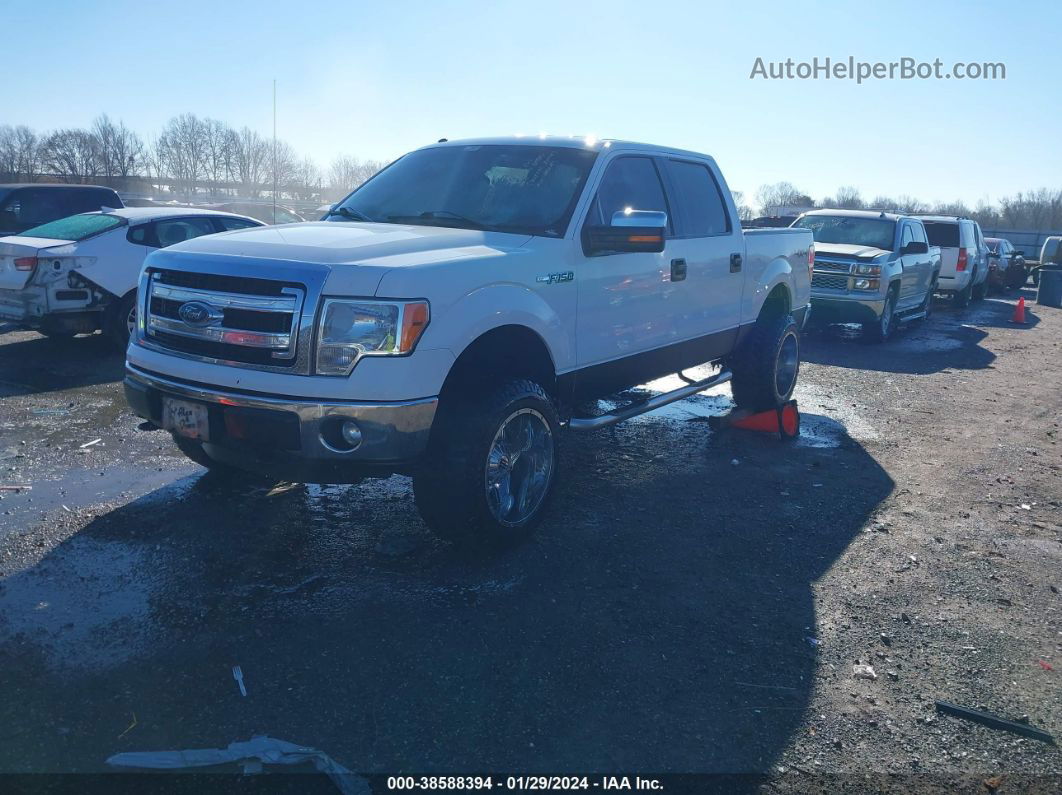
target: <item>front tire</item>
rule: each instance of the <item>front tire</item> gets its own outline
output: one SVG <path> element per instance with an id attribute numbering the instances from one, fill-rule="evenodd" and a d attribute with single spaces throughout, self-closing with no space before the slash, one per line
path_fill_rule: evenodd
<path id="1" fill-rule="evenodd" d="M 427 525 L 441 538 L 462 546 L 480 548 L 508 546 L 527 537 L 538 523 L 552 490 L 556 464 L 556 439 L 560 423 L 552 400 L 539 384 L 523 378 L 501 383 L 477 397 L 459 396 L 440 411 L 425 464 L 412 477 L 416 506 Z"/>
<path id="2" fill-rule="evenodd" d="M 730 360 L 732 375 L 731 387 L 734 400 L 739 408 L 760 411 L 776 408 L 789 400 L 795 388 L 799 372 L 800 337 L 798 327 L 792 315 L 788 313 L 759 319 L 745 342 Z"/>
<path id="3" fill-rule="evenodd" d="M 897 298 L 895 290 L 889 290 L 882 313 L 877 322 L 863 324 L 863 339 L 871 343 L 883 343 L 890 339 L 895 327 L 895 307 Z"/>

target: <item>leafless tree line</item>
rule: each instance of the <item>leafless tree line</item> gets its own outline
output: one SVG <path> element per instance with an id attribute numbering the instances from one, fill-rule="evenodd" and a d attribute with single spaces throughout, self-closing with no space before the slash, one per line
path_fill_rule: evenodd
<path id="1" fill-rule="evenodd" d="M 843 186 L 832 196 L 816 201 L 786 181 L 760 187 L 755 195 L 762 215 L 772 214 L 776 208 L 814 207 L 844 209 L 870 209 L 906 213 L 931 213 L 966 216 L 977 220 L 984 229 L 1016 229 L 1040 231 L 1052 231 L 1062 229 L 1062 189 L 1054 190 L 1044 188 L 1001 198 L 995 206 L 982 200 L 972 207 L 961 201 L 949 202 L 927 203 L 908 195 L 893 197 L 879 195 L 870 200 L 864 200 L 859 190 L 852 186 Z M 752 216 L 752 209 L 739 201 L 743 219 Z"/>
<path id="2" fill-rule="evenodd" d="M 300 155 L 285 141 L 274 142 L 247 127 L 235 129 L 220 121 L 187 113 L 171 118 L 157 135 L 147 139 L 103 113 L 89 128 L 67 128 L 41 134 L 24 125 L 0 125 L 0 176 L 13 181 L 34 181 L 44 176 L 81 184 L 99 181 L 126 186 L 134 179 L 147 180 L 160 192 L 169 192 L 186 200 L 202 195 L 217 196 L 235 194 L 255 198 L 271 191 L 274 181 L 282 195 L 292 199 L 311 200 L 338 199 L 382 168 L 384 163 L 342 155 L 334 159 L 326 170 L 322 170 L 312 158 Z"/>

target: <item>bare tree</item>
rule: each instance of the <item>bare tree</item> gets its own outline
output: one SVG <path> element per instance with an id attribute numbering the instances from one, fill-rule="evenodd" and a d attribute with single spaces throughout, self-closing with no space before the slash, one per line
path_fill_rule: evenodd
<path id="1" fill-rule="evenodd" d="M 82 183 L 100 174 L 100 154 L 98 140 L 89 132 L 82 129 L 64 129 L 52 133 L 45 139 L 42 151 L 42 162 L 45 168 L 55 174 L 77 182 Z"/>
<path id="2" fill-rule="evenodd" d="M 312 158 L 304 157 L 298 164 L 293 186 L 298 198 L 306 200 L 310 200 L 320 196 L 322 188 L 322 175 L 319 168 Z"/>
<path id="3" fill-rule="evenodd" d="M 372 160 L 360 161 L 354 157 L 346 155 L 342 155 L 335 158 L 329 167 L 327 196 L 331 199 L 340 199 L 374 175 L 384 167 L 384 163 Z"/>
<path id="4" fill-rule="evenodd" d="M 142 159 L 144 152 L 144 145 L 139 136 L 120 121 L 116 124 L 105 114 L 101 114 L 95 121 L 90 132 L 95 137 L 98 148 L 101 174 L 106 177 L 116 177 L 125 178 L 141 174 L 143 167 Z"/>
<path id="5" fill-rule="evenodd" d="M 219 193 L 219 186 L 227 177 L 230 171 L 232 154 L 231 148 L 232 140 L 232 131 L 223 123 L 214 119 L 204 119 L 203 124 L 204 148 L 204 172 L 206 180 L 210 183 L 210 193 L 215 196 Z"/>
<path id="6" fill-rule="evenodd" d="M 795 188 L 790 182 L 782 182 L 761 186 L 758 190 L 756 196 L 760 206 L 761 214 L 766 215 L 779 214 L 779 211 L 790 208 L 812 207 L 815 203 L 808 195 Z"/>
<path id="7" fill-rule="evenodd" d="M 300 166 L 299 159 L 291 146 L 283 141 L 276 141 L 275 145 L 271 142 L 267 143 L 269 154 L 266 164 L 266 177 L 269 184 L 277 186 L 278 195 L 287 192 L 292 184 L 296 182 Z"/>
<path id="8" fill-rule="evenodd" d="M 837 189 L 835 197 L 829 197 L 821 201 L 821 206 L 842 209 L 863 209 L 866 205 L 862 199 L 860 191 L 855 186 L 844 186 Z"/>
<path id="9" fill-rule="evenodd" d="M 205 122 L 193 114 L 187 113 L 170 119 L 160 136 L 160 141 L 164 142 L 165 156 L 167 169 L 178 190 L 183 192 L 188 199 L 195 195 L 207 171 L 206 160 L 207 139 Z"/>
<path id="10" fill-rule="evenodd" d="M 239 132 L 231 131 L 229 144 L 230 148 L 231 177 L 232 181 L 239 183 L 244 194 L 256 198 L 260 195 L 271 157 L 271 145 L 256 132 L 244 127 Z"/>
<path id="11" fill-rule="evenodd" d="M 30 181 L 41 169 L 41 140 L 35 132 L 25 125 L 14 127 L 6 125 L 0 127 L 0 173 L 6 174 L 16 181 Z"/>

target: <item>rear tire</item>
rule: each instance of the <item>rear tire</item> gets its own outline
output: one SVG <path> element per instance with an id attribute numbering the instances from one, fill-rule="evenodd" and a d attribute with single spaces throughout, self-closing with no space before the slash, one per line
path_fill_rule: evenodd
<path id="1" fill-rule="evenodd" d="M 136 291 L 133 290 L 120 299 L 111 303 L 106 312 L 104 323 L 104 332 L 117 348 L 124 353 L 128 345 L 129 340 L 136 321 Z"/>
<path id="2" fill-rule="evenodd" d="M 556 468 L 556 438 L 560 423 L 554 405 L 545 390 L 532 380 L 516 379 L 504 382 L 477 395 L 454 396 L 437 417 L 426 462 L 413 476 L 415 501 L 423 520 L 435 534 L 462 547 L 495 548 L 511 545 L 527 537 L 542 518 L 543 509 L 550 497 Z"/>
<path id="3" fill-rule="evenodd" d="M 799 372 L 800 336 L 798 326 L 790 313 L 758 319 L 750 335 L 730 359 L 732 378 L 731 384 L 734 401 L 739 408 L 760 411 L 776 408 L 789 400 L 795 388 Z"/>
<path id="4" fill-rule="evenodd" d="M 969 304 L 971 300 L 973 287 L 972 288 L 972 281 L 964 289 L 954 292 L 953 297 L 954 306 L 958 309 L 965 309 Z"/>

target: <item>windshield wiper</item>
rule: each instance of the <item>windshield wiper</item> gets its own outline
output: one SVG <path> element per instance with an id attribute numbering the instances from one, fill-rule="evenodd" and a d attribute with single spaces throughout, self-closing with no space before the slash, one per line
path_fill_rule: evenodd
<path id="1" fill-rule="evenodd" d="M 346 207 L 337 207 L 331 209 L 326 213 L 326 217 L 330 217 L 336 215 L 353 220 L 368 222 L 373 222 L 373 220 L 362 212 Z"/>
<path id="2" fill-rule="evenodd" d="M 425 211 L 417 215 L 396 215 L 388 216 L 387 220 L 391 222 L 408 223 L 414 223 L 427 220 L 445 221 L 449 220 L 456 221 L 459 225 L 478 230 L 486 230 L 490 228 L 478 221 L 448 210 Z"/>

